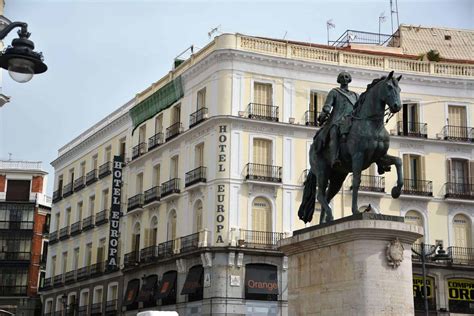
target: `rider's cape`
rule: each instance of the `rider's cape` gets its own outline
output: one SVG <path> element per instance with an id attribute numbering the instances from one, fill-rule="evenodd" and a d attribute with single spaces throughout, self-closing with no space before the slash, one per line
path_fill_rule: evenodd
<path id="1" fill-rule="evenodd" d="M 328 141 L 329 135 L 329 131 L 334 124 L 340 125 L 341 121 L 346 119 L 344 111 L 345 106 L 344 103 L 349 103 L 354 109 L 357 107 L 358 95 L 354 93 L 355 94 L 350 94 L 343 90 L 339 88 L 333 88 L 328 95 L 325 106 L 328 105 L 332 107 L 331 113 L 328 119 L 324 124 L 320 130 L 316 133 L 313 139 L 316 146 L 316 152 L 320 152 L 325 148 Z"/>

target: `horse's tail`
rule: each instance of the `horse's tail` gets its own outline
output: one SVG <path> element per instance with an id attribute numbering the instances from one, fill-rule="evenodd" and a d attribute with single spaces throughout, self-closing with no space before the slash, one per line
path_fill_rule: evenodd
<path id="1" fill-rule="evenodd" d="M 306 223 L 310 222 L 312 219 L 315 207 L 316 192 L 317 182 L 317 177 L 310 170 L 306 179 L 304 183 L 304 187 L 303 196 L 301 204 L 299 208 L 298 215 L 300 219 Z"/>

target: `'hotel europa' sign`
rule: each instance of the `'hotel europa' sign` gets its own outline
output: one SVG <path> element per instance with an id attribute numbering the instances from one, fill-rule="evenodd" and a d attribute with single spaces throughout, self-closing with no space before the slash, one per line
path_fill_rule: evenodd
<path id="1" fill-rule="evenodd" d="M 107 265 L 108 269 L 111 270 L 118 269 L 118 263 L 117 259 L 119 231 L 121 208 L 122 172 L 123 160 L 121 156 L 114 156 L 113 165 L 112 192 L 112 198 L 110 218 L 109 243 L 109 247 Z"/>

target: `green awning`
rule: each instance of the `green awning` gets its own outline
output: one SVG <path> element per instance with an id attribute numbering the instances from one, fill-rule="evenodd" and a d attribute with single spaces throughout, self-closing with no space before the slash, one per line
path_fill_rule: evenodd
<path id="1" fill-rule="evenodd" d="M 155 92 L 150 96 L 132 108 L 129 112 L 132 120 L 133 126 L 132 134 L 135 129 L 142 123 L 156 115 L 158 113 L 169 107 L 184 96 L 184 92 L 182 84 L 181 76 L 179 76 Z"/>

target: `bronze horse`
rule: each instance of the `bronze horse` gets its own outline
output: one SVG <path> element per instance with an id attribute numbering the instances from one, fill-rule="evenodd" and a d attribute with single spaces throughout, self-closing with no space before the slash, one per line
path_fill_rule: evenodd
<path id="1" fill-rule="evenodd" d="M 351 116 L 352 125 L 345 142 L 341 143 L 339 152 L 341 164 L 335 168 L 331 168 L 329 153 L 327 148 L 323 148 L 326 140 L 317 133 L 310 148 L 309 155 L 311 168 L 304 185 L 303 199 L 298 212 L 298 217 L 306 223 L 311 221 L 313 216 L 316 198 L 320 202 L 322 209 L 320 217 L 320 223 L 333 221 L 333 214 L 329 204 L 332 199 L 339 191 L 349 173 L 353 172 L 352 189 L 352 214 L 358 213 L 358 195 L 361 179 L 361 173 L 373 163 L 377 164 L 379 174 L 389 171 L 391 165 L 395 165 L 397 172 L 397 184 L 392 189 L 391 194 L 393 198 L 399 198 L 403 184 L 402 163 L 401 159 L 387 154 L 389 146 L 389 134 L 384 126 L 385 108 L 387 104 L 391 116 L 401 110 L 400 92 L 399 83 L 401 76 L 394 78 L 392 70 L 389 75 L 374 80 L 360 97 Z"/>

